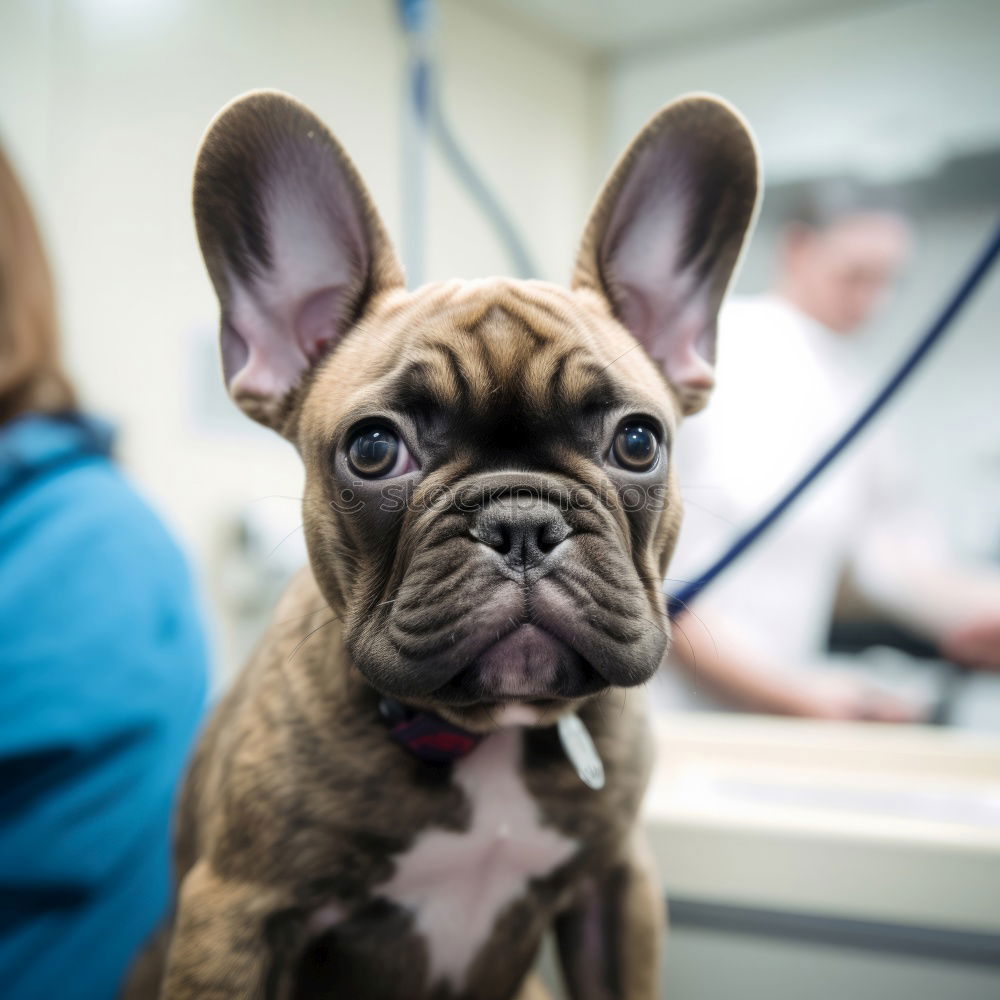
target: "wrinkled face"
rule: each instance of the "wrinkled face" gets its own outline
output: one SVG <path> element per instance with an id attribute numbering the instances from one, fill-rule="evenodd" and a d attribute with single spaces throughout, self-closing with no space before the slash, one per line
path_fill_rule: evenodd
<path id="1" fill-rule="evenodd" d="M 680 416 L 700 408 L 711 386 L 716 315 L 753 214 L 757 188 L 756 154 L 745 124 L 727 105 L 707 97 L 684 98 L 655 115 L 621 160 L 598 198 L 582 241 L 570 290 L 543 283 L 494 279 L 433 285 L 407 293 L 398 262 L 364 186 L 342 149 L 315 116 L 285 95 L 259 91 L 233 103 L 213 123 L 202 146 L 195 178 L 195 213 L 202 250 L 220 301 L 223 365 L 230 393 L 248 414 L 285 434 L 298 446 L 308 470 L 304 517 L 313 575 L 341 620 L 351 661 L 377 690 L 479 729 L 507 720 L 550 722 L 560 709 L 610 686 L 632 687 L 652 677 L 669 641 L 660 588 L 680 519 L 669 456 Z"/>
<path id="2" fill-rule="evenodd" d="M 331 602 L 345 606 L 346 639 L 354 662 L 383 693 L 468 715 L 497 716 L 504 703 L 518 702 L 550 713 L 567 702 L 613 685 L 629 686 L 648 681 L 663 658 L 668 632 L 660 586 L 679 520 L 669 458 L 678 405 L 661 374 L 608 318 L 586 308 L 585 298 L 543 283 L 452 283 L 394 297 L 369 319 L 374 337 L 347 340 L 318 373 L 304 407 L 299 437 L 309 472 L 306 524 L 315 573 Z"/>
<path id="3" fill-rule="evenodd" d="M 789 238 L 786 254 L 786 268 L 798 303 L 812 316 L 829 329 L 842 334 L 851 334 L 872 317 L 891 290 L 910 252 L 912 235 L 903 219 L 887 213 L 865 213 L 846 217 L 821 230 L 804 229 Z"/>

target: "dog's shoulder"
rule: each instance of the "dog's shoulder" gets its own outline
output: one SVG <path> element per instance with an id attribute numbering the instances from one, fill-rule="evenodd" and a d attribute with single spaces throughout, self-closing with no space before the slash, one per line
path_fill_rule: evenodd
<path id="1" fill-rule="evenodd" d="M 586 787 L 568 758 L 555 727 L 525 731 L 524 769 L 527 785 L 538 800 L 543 811 L 554 825 L 572 835 L 580 835 L 596 853 L 614 852 L 625 840 L 636 819 L 652 766 L 654 751 L 647 707 L 641 691 L 612 690 L 592 700 L 579 713 L 601 759 L 606 777 L 603 788 L 595 791 Z"/>
<path id="2" fill-rule="evenodd" d="M 192 761 L 179 808 L 177 864 L 181 874 L 200 858 L 261 881 L 296 882 L 323 870 L 341 895 L 348 897 L 385 874 L 369 869 L 372 858 L 387 858 L 406 847 L 417 831 L 430 824 L 460 827 L 468 810 L 460 789 L 452 785 L 446 772 L 435 773 L 390 740 L 378 712 L 378 696 L 350 664 L 340 637 L 341 621 L 325 602 L 308 568 L 291 580 L 258 647 L 215 710 Z"/>

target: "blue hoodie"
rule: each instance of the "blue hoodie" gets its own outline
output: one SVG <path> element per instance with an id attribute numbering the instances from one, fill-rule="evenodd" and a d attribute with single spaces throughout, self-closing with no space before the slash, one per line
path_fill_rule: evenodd
<path id="1" fill-rule="evenodd" d="M 169 832 L 171 805 L 205 703 L 206 659 L 202 630 L 184 560 L 161 524 L 111 463 L 109 430 L 88 418 L 27 416 L 0 427 L 0 991 L 7 1000 L 109 1000 L 116 995 L 133 956 L 164 915 L 170 892 Z"/>

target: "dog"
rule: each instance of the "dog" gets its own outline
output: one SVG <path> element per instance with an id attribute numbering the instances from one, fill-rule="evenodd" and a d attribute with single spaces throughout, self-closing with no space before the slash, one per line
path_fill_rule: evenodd
<path id="1" fill-rule="evenodd" d="M 357 170 L 319 118 L 285 94 L 255 91 L 227 106 L 211 124 L 197 159 L 193 199 L 200 246 L 220 302 L 223 369 L 230 394 L 246 413 L 294 442 L 308 473 L 302 510 L 310 565 L 290 584 L 258 649 L 212 717 L 192 763 L 178 808 L 176 853 L 179 888 L 173 921 L 143 960 L 135 980 L 165 998 L 348 998 L 352 1000 L 524 1000 L 548 995 L 532 971 L 542 938 L 553 929 L 569 995 L 576 1000 L 657 997 L 665 905 L 636 824 L 652 753 L 640 687 L 656 673 L 670 640 L 661 587 L 682 516 L 670 456 L 681 418 L 703 406 L 711 388 L 716 316 L 755 215 L 759 160 L 742 117 L 720 99 L 696 94 L 668 104 L 644 127 L 613 170 L 586 224 L 570 287 L 501 278 L 432 284 L 412 291 Z"/>

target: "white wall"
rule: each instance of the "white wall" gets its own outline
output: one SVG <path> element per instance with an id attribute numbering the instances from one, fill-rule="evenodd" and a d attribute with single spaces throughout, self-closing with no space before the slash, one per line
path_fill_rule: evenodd
<path id="1" fill-rule="evenodd" d="M 767 177 L 773 182 L 854 169 L 882 177 L 932 170 L 946 155 L 995 147 L 1000 133 L 1000 80 L 997 69 L 997 47 L 1000 36 L 1000 5 L 993 0 L 933 0 L 907 3 L 873 3 L 868 10 L 853 10 L 782 29 L 769 22 L 763 32 L 683 49 L 652 49 L 618 61 L 611 76 L 609 149 L 613 151 L 661 104 L 686 90 L 714 91 L 736 103 L 751 121 L 759 138 Z"/>
<path id="2" fill-rule="evenodd" d="M 0 129 L 38 206 L 57 266 L 68 358 L 88 404 L 120 423 L 124 463 L 192 551 L 216 612 L 220 605 L 213 565 L 223 523 L 252 500 L 291 532 L 299 523 L 297 501 L 301 469 L 292 449 L 221 404 L 214 344 L 216 305 L 196 247 L 189 203 L 192 165 L 200 137 L 213 114 L 236 94 L 257 87 L 278 87 L 296 95 L 324 116 L 355 159 L 394 233 L 398 235 L 401 184 L 399 134 L 403 49 L 391 0 L 47 0 L 0 0 Z M 545 277 L 565 278 L 592 191 L 592 163 L 599 133 L 593 75 L 584 57 L 545 44 L 456 0 L 439 4 L 444 95 L 455 127 L 527 235 Z M 509 270 L 489 230 L 438 162 L 431 169 L 429 277 L 473 276 Z"/>

